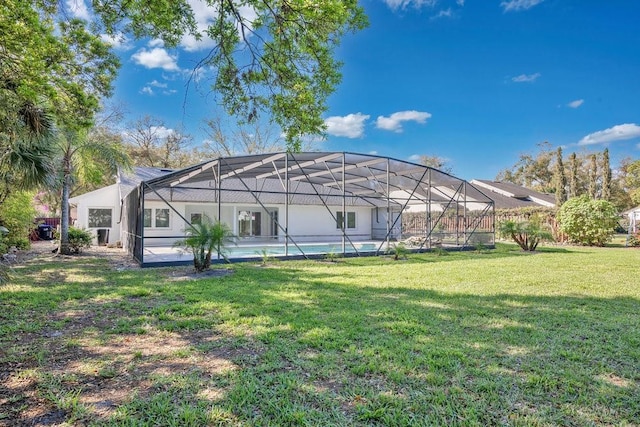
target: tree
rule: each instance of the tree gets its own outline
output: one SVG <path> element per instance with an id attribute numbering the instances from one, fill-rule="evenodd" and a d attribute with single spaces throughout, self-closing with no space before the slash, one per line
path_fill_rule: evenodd
<path id="1" fill-rule="evenodd" d="M 561 230 L 569 236 L 570 240 L 576 243 L 593 246 L 603 246 L 613 235 L 618 219 L 618 212 L 613 204 L 605 200 L 597 200 L 589 198 L 586 194 L 582 196 L 570 199 L 562 206 L 558 214 L 558 219 Z"/>
<path id="2" fill-rule="evenodd" d="M 575 151 L 570 155 L 569 170 L 569 177 L 570 197 L 576 197 L 579 195 L 578 192 L 578 162 L 577 157 Z"/>
<path id="3" fill-rule="evenodd" d="M 566 180 L 565 173 L 562 156 L 562 150 L 559 146 L 556 153 L 556 163 L 554 169 L 555 196 L 556 207 L 560 207 L 567 199 L 566 192 Z"/>
<path id="4" fill-rule="evenodd" d="M 612 177 L 612 173 L 610 165 L 609 151 L 606 147 L 603 153 L 602 176 L 602 199 L 606 200 L 610 200 L 611 196 Z"/>
<path id="5" fill-rule="evenodd" d="M 540 242 L 544 240 L 552 240 L 552 234 L 543 228 L 539 219 L 534 217 L 529 221 L 518 222 L 511 220 L 507 220 L 499 223 L 498 228 L 499 233 L 503 236 L 512 238 L 521 248 L 524 251 L 535 251 Z"/>
<path id="6" fill-rule="evenodd" d="M 25 108 L 33 109 L 41 108 L 53 117 L 54 121 L 69 127 L 89 127 L 99 106 L 99 99 L 111 93 L 111 84 L 116 74 L 119 62 L 116 56 L 111 53 L 109 45 L 88 30 L 86 22 L 78 19 L 68 19 L 64 14 L 57 14 L 57 2 L 53 0 L 5 0 L 0 10 L 0 60 L 2 64 L 0 75 L 0 85 L 11 107 L 0 114 L 8 118 Z"/>
<path id="7" fill-rule="evenodd" d="M 633 205 L 640 205 L 640 160 L 624 159 L 620 168 L 622 175 L 622 179 L 623 185 L 630 197 Z"/>
<path id="8" fill-rule="evenodd" d="M 598 178 L 597 172 L 598 168 L 597 167 L 597 155 L 593 153 L 590 157 L 589 177 L 589 181 L 588 194 L 592 199 L 596 199 L 598 195 L 597 176 Z"/>
<path id="9" fill-rule="evenodd" d="M 544 192 L 550 192 L 554 189 L 553 180 L 553 175 L 551 171 L 551 166 L 553 158 L 553 152 L 549 142 L 538 143 L 539 151 L 537 155 L 525 154 L 520 155 L 518 162 L 512 168 L 501 171 L 496 178 L 499 181 L 507 181 L 539 191 Z"/>
<path id="10" fill-rule="evenodd" d="M 205 131 L 209 138 L 204 144 L 200 152 L 202 157 L 209 158 L 221 156 L 231 156 L 247 154 L 255 154 L 284 151 L 286 150 L 286 144 L 277 131 L 272 126 L 265 126 L 257 122 L 249 125 L 236 126 L 234 130 L 225 129 L 221 119 L 217 117 L 205 121 Z"/>
<path id="11" fill-rule="evenodd" d="M 100 182 L 106 173 L 115 175 L 118 167 L 129 167 L 129 160 L 121 145 L 118 141 L 104 140 L 86 131 L 67 130 L 60 133 L 57 144 L 59 155 L 57 159 L 59 173 L 58 178 L 61 183 L 61 217 L 59 254 L 70 254 L 69 237 L 69 197 L 72 186 L 77 182 Z"/>
<path id="12" fill-rule="evenodd" d="M 183 168 L 198 162 L 193 151 L 189 150 L 192 140 L 191 136 L 179 130 L 168 129 L 162 120 L 146 115 L 130 125 L 130 129 L 125 132 L 125 148 L 133 163 L 138 166 L 165 168 Z"/>
<path id="13" fill-rule="evenodd" d="M 114 0 L 93 0 L 94 11 L 100 16 L 106 33 L 113 36 L 126 32 L 136 37 L 160 38 L 169 47 L 175 47 L 185 35 L 197 40 L 210 39 L 213 47 L 198 64 L 198 68 L 206 67 L 215 73 L 212 87 L 229 113 L 238 117 L 242 123 L 255 123 L 262 112 L 269 111 L 271 120 L 282 129 L 289 149 L 299 150 L 303 136 L 323 134 L 325 128 L 322 115 L 327 109 L 327 99 L 341 79 L 340 64 L 332 56 L 344 33 L 364 28 L 368 24 L 364 12 L 356 0 L 332 1 L 324 0 L 314 1 L 278 2 L 258 0 L 247 0 L 240 2 L 217 0 L 184 0 L 149 2 Z M 198 28 L 195 13 L 201 7 L 216 11 L 216 15 L 205 29 Z"/>
<path id="14" fill-rule="evenodd" d="M 434 168 L 446 173 L 451 174 L 453 169 L 447 164 L 447 160 L 441 157 L 433 155 L 420 155 L 419 158 L 418 163 L 422 164 L 422 165 Z"/>
<path id="15" fill-rule="evenodd" d="M 34 193 L 26 191 L 13 191 L 0 205 L 0 224 L 8 229 L 8 234 L 4 237 L 3 242 L 8 246 L 15 246 L 21 249 L 25 249 L 29 247 L 29 235 L 34 226 L 33 220 L 36 214 L 33 202 Z M 0 251 L 0 255 L 6 253 Z"/>

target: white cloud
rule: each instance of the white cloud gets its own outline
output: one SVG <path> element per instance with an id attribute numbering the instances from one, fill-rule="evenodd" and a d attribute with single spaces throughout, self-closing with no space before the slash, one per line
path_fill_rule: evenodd
<path id="1" fill-rule="evenodd" d="M 528 82 L 533 82 L 537 80 L 541 75 L 540 73 L 536 73 L 528 75 L 526 74 L 522 74 L 511 79 L 512 81 L 517 83 Z"/>
<path id="2" fill-rule="evenodd" d="M 163 41 L 160 39 L 152 39 L 152 40 L 148 42 L 148 46 L 153 48 L 154 47 L 164 47 L 164 41 Z"/>
<path id="3" fill-rule="evenodd" d="M 577 99 L 579 100 L 575 100 L 567 104 L 570 108 L 574 108 L 575 109 L 580 107 L 584 102 L 584 100 L 582 99 Z"/>
<path id="4" fill-rule="evenodd" d="M 142 48 L 131 57 L 136 63 L 150 69 L 156 68 L 160 68 L 166 71 L 181 71 L 177 64 L 177 59 L 175 56 L 171 56 L 164 48 L 156 47 L 149 50 Z"/>
<path id="5" fill-rule="evenodd" d="M 411 6 L 417 9 L 424 7 L 433 7 L 437 2 L 437 0 L 383 0 L 393 11 L 400 10 L 405 10 Z"/>
<path id="6" fill-rule="evenodd" d="M 341 136 L 349 138 L 358 138 L 363 136 L 365 123 L 371 116 L 359 113 L 349 114 L 345 116 L 333 116 L 326 119 L 325 124 L 327 127 L 327 133 L 334 136 Z"/>
<path id="7" fill-rule="evenodd" d="M 166 88 L 168 87 L 167 83 L 163 83 L 156 81 L 158 80 L 154 80 L 148 83 L 149 87 L 150 86 L 161 88 Z"/>
<path id="8" fill-rule="evenodd" d="M 414 155 L 409 156 L 408 160 L 411 162 L 412 162 L 416 163 L 420 161 L 422 156 L 418 154 L 412 154 Z"/>
<path id="9" fill-rule="evenodd" d="M 465 3 L 465 0 L 457 0 L 456 2 L 458 6 L 463 7 Z"/>
<path id="10" fill-rule="evenodd" d="M 148 86 L 144 86 L 140 91 L 141 94 L 150 95 L 148 96 L 153 96 L 154 94 L 154 92 L 152 88 Z"/>
<path id="11" fill-rule="evenodd" d="M 502 7 L 505 12 L 514 11 L 527 10 L 543 2 L 545 0 L 506 0 L 501 2 Z"/>
<path id="12" fill-rule="evenodd" d="M 435 15 L 430 18 L 431 19 L 433 20 L 441 18 L 449 18 L 453 16 L 453 13 L 451 8 L 449 8 L 445 10 L 441 10 Z"/>
<path id="13" fill-rule="evenodd" d="M 218 18 L 219 14 L 217 6 L 209 6 L 207 3 L 200 0 L 187 0 L 193 11 L 196 18 L 196 23 L 197 31 L 201 36 L 199 41 L 192 35 L 185 35 L 181 40 L 180 44 L 187 51 L 191 52 L 214 48 L 217 43 L 206 35 L 206 31 L 211 24 Z M 245 5 L 239 5 L 237 10 L 245 26 L 249 29 L 253 29 L 253 23 L 257 17 L 257 13 L 252 7 Z M 240 23 L 236 23 L 239 35 L 242 36 Z M 245 35 L 249 38 L 249 33 Z"/>
<path id="14" fill-rule="evenodd" d="M 91 15 L 86 4 L 84 0 L 66 0 L 66 6 L 71 12 L 75 18 L 83 19 L 84 20 L 91 21 Z"/>
<path id="15" fill-rule="evenodd" d="M 170 128 L 166 128 L 165 126 L 151 126 L 149 129 L 151 134 L 161 139 L 167 138 L 169 136 L 175 132 L 175 130 Z"/>
<path id="16" fill-rule="evenodd" d="M 368 154 L 371 155 L 377 155 L 378 153 L 378 151 L 374 150 L 373 151 L 369 151 Z"/>
<path id="17" fill-rule="evenodd" d="M 604 144 L 620 140 L 626 140 L 636 138 L 640 138 L 640 126 L 634 123 L 624 124 L 614 126 L 610 128 L 592 133 L 582 138 L 578 143 L 578 145 L 585 145 Z"/>
<path id="18" fill-rule="evenodd" d="M 101 34 L 100 37 L 102 41 L 111 45 L 113 49 L 120 50 L 127 50 L 132 49 L 133 45 L 129 39 L 123 34 L 119 34 L 112 36 L 105 34 Z"/>
<path id="19" fill-rule="evenodd" d="M 178 92 L 176 91 L 178 90 L 172 89 L 167 89 L 169 90 L 164 90 L 163 93 L 165 95 L 172 95 Z"/>
<path id="20" fill-rule="evenodd" d="M 412 110 L 410 111 L 404 111 L 393 113 L 389 117 L 379 116 L 376 121 L 376 128 L 397 132 L 399 133 L 403 131 L 402 124 L 403 122 L 412 121 L 423 124 L 432 116 L 430 113 Z"/>

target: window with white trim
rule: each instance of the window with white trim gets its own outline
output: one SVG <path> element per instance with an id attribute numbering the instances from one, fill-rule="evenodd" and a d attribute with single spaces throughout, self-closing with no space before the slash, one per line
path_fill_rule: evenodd
<path id="1" fill-rule="evenodd" d="M 346 228 L 349 229 L 355 229 L 356 227 L 356 213 L 354 212 L 347 212 L 346 219 Z M 344 213 L 341 211 L 337 211 L 336 214 L 336 228 L 341 230 L 344 219 Z"/>
<path id="2" fill-rule="evenodd" d="M 143 214 L 143 220 L 145 228 L 170 228 L 170 212 L 169 208 L 145 208 Z"/>
<path id="3" fill-rule="evenodd" d="M 113 208 L 88 208 L 88 228 L 112 228 L 112 218 Z"/>

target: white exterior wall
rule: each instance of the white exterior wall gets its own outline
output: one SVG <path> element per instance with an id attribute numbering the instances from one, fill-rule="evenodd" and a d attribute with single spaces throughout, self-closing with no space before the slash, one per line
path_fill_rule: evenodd
<path id="1" fill-rule="evenodd" d="M 144 227 L 145 246 L 170 246 L 184 235 L 186 224 L 176 211 L 189 221 L 192 213 L 201 213 L 216 221 L 218 214 L 218 205 L 214 203 L 193 203 L 173 202 L 171 209 L 162 201 L 147 201 L 143 204 L 145 209 L 152 209 L 152 227 Z M 324 206 L 310 206 L 290 205 L 289 210 L 289 233 L 296 242 L 325 241 L 338 241 L 341 237 L 341 230 L 336 227 L 336 221 Z M 118 185 L 112 185 L 75 198 L 78 214 L 76 226 L 90 230 L 94 236 L 94 244 L 97 244 L 97 228 L 88 228 L 88 208 L 112 208 L 112 223 L 109 232 L 108 243 L 112 244 L 121 240 L 120 208 Z M 271 217 L 258 205 L 233 205 L 223 204 L 221 208 L 221 220 L 227 224 L 237 236 L 238 224 L 237 218 L 240 211 L 244 210 L 259 211 L 263 213 L 261 217 L 261 229 L 264 236 L 271 235 Z M 345 230 L 353 241 L 371 240 L 372 226 L 371 208 L 347 206 L 346 211 L 356 213 L 356 228 Z M 169 228 L 155 227 L 155 208 L 162 209 L 169 209 Z M 284 205 L 269 205 L 268 210 L 278 210 L 278 220 L 281 227 L 285 227 L 286 218 Z M 278 228 L 279 240 L 284 241 L 284 232 Z M 334 217 L 341 207 L 331 206 Z"/>
<path id="2" fill-rule="evenodd" d="M 330 215 L 328 210 L 323 206 L 295 206 L 289 206 L 289 233 L 296 242 L 314 241 L 318 242 L 325 241 L 335 241 L 341 239 L 342 233 L 341 229 L 336 227 L 336 220 Z M 351 229 L 347 228 L 345 233 L 355 241 L 371 240 L 371 208 L 347 206 L 346 212 L 356 212 L 356 229 Z M 284 226 L 285 220 L 284 207 L 281 207 L 280 214 L 280 223 Z M 342 211 L 342 207 L 335 207 L 333 206 L 329 208 L 335 217 L 337 212 Z"/>
<path id="3" fill-rule="evenodd" d="M 97 228 L 89 228 L 89 208 L 112 209 L 112 216 L 111 227 L 99 227 L 109 229 L 109 238 L 107 243 L 113 244 L 117 241 L 121 240 L 120 231 L 121 233 L 120 218 L 120 203 L 118 186 L 114 184 L 71 199 L 72 203 L 76 204 L 77 208 L 77 217 L 72 225 L 75 227 L 88 230 L 94 235 L 93 244 L 97 245 Z"/>

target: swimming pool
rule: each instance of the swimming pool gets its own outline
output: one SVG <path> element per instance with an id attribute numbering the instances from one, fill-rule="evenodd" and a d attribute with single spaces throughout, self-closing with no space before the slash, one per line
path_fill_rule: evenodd
<path id="1" fill-rule="evenodd" d="M 269 256 L 285 256 L 285 247 L 283 243 L 279 245 L 271 245 L 231 246 L 227 247 L 227 254 L 228 258 L 236 258 L 261 257 L 265 254 Z M 341 243 L 316 243 L 312 244 L 298 244 L 298 248 L 293 244 L 289 244 L 288 252 L 288 256 L 328 254 L 326 253 L 342 254 L 342 247 Z M 381 244 L 368 242 L 366 243 L 354 243 L 355 249 L 349 242 L 345 246 L 345 253 L 351 253 L 362 252 L 376 252 Z"/>

